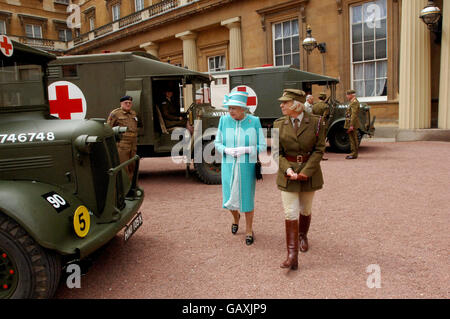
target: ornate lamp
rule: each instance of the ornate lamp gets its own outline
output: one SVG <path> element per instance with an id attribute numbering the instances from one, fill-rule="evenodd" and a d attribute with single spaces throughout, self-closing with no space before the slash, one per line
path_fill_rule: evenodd
<path id="1" fill-rule="evenodd" d="M 434 5 L 434 1 L 433 0 L 429 0 L 427 6 L 423 9 L 421 11 L 419 16 L 422 20 L 427 26 L 429 30 L 437 34 L 441 32 L 441 18 L 442 14 L 440 8 Z"/>
<path id="2" fill-rule="evenodd" d="M 321 54 L 322 52 L 323 73 L 324 75 L 326 72 L 325 63 L 325 59 L 323 53 L 326 53 L 326 44 L 325 42 L 319 43 L 318 44 L 316 40 L 312 35 L 312 30 L 310 25 L 307 25 L 306 32 L 307 34 L 305 39 L 303 40 L 302 45 L 304 49 L 307 53 L 308 55 L 316 48 L 318 49 Z"/>

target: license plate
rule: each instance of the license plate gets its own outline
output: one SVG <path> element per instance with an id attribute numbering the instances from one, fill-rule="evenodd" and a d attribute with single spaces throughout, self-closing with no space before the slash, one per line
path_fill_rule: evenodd
<path id="1" fill-rule="evenodd" d="M 125 227 L 124 236 L 124 240 L 127 241 L 131 238 L 131 237 L 143 223 L 143 218 L 141 213 L 139 212 L 133 219 L 130 223 L 130 224 Z"/>

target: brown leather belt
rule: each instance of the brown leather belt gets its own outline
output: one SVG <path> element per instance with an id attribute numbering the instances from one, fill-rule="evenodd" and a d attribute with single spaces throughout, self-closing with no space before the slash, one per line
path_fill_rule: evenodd
<path id="1" fill-rule="evenodd" d="M 301 155 L 293 156 L 285 155 L 284 157 L 290 162 L 305 163 L 309 159 L 310 155 L 306 154 L 307 155 Z"/>

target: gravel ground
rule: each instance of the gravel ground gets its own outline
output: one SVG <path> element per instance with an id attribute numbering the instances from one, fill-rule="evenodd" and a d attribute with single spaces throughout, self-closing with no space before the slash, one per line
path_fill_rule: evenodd
<path id="1" fill-rule="evenodd" d="M 450 155 L 450 142 L 408 142 L 398 143 L 363 140 L 358 160 L 345 160 L 345 154 L 325 153 L 329 160 L 321 162 L 325 183 L 324 188 L 316 193 L 309 236 L 310 251 L 299 254 L 299 271 L 289 271 L 278 267 L 286 256 L 284 220 L 280 195 L 275 184 L 275 175 L 265 175 L 264 180 L 257 183 L 254 227 L 255 243 L 251 246 L 245 246 L 245 222 L 242 217 L 238 234 L 233 236 L 230 231 L 232 220 L 231 214 L 221 208 L 221 185 L 203 185 L 194 176 L 186 179 L 183 164 L 173 164 L 169 158 L 144 159 L 141 163 L 140 183 L 147 195 L 142 208 L 144 223 L 131 240 L 124 244 L 122 231 L 105 247 L 88 273 L 81 280 L 82 289 L 68 289 L 62 282 L 55 298 L 314 298 L 448 298 L 450 285 L 449 275 L 450 211 L 449 199 L 450 179 L 449 161 Z M 375 268 L 380 270 L 380 288 L 369 288 L 367 283 Z"/>

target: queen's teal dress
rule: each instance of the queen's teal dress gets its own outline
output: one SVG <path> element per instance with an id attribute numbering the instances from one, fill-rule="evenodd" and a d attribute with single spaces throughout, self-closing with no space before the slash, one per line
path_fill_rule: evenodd
<path id="1" fill-rule="evenodd" d="M 254 210 L 254 202 L 256 178 L 255 177 L 255 165 L 257 158 L 257 154 L 265 151 L 267 147 L 259 118 L 255 116 L 248 114 L 241 120 L 235 120 L 228 114 L 220 118 L 218 130 L 215 141 L 215 147 L 222 157 L 221 171 L 223 202 L 223 208 L 231 210 L 238 210 L 241 212 L 250 212 Z M 250 153 L 241 156 L 236 158 L 224 153 L 225 148 L 232 148 L 244 146 L 250 147 Z"/>

